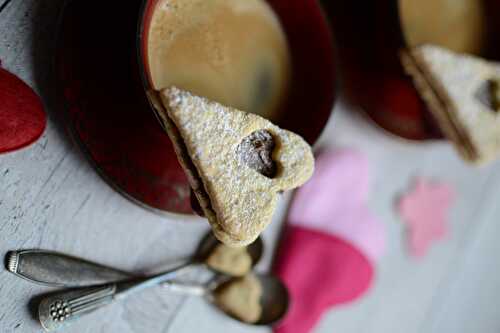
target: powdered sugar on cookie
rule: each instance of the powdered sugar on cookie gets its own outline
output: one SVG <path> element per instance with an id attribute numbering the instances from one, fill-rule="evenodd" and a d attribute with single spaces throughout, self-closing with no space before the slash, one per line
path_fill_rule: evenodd
<path id="1" fill-rule="evenodd" d="M 169 117 L 175 124 L 183 140 L 192 161 L 197 170 L 216 216 L 208 219 L 215 228 L 214 232 L 219 239 L 229 245 L 240 246 L 252 243 L 270 222 L 278 199 L 278 193 L 300 186 L 311 176 L 314 168 L 314 159 L 310 147 L 300 136 L 280 128 L 261 117 L 230 108 L 175 88 L 171 88 L 161 91 L 161 98 Z M 272 135 L 275 145 L 272 156 L 277 168 L 276 175 L 270 179 L 253 168 L 249 167 L 237 152 L 239 146 L 250 134 L 263 129 Z"/>

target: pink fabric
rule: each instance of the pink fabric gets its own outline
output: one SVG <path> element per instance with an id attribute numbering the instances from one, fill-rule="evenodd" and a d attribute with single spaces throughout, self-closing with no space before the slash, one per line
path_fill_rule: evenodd
<path id="1" fill-rule="evenodd" d="M 283 322 L 274 329 L 275 333 L 305 333 L 310 332 L 322 315 L 328 308 L 354 300 L 363 294 L 370 285 L 374 274 L 372 265 L 363 254 L 347 242 L 335 236 L 296 226 L 291 226 L 284 237 L 280 253 L 287 255 L 279 256 L 275 266 L 275 273 L 282 278 L 289 290 L 291 301 L 289 311 Z"/>
<path id="2" fill-rule="evenodd" d="M 369 287 L 373 278 L 375 261 L 381 256 L 385 246 L 385 231 L 383 225 L 369 210 L 366 202 L 368 197 L 369 183 L 368 162 L 364 156 L 354 150 L 331 150 L 321 153 L 316 161 L 316 170 L 311 180 L 296 193 L 291 205 L 286 232 L 279 250 L 275 266 L 275 273 L 282 278 L 290 291 L 291 305 L 288 315 L 280 325 L 275 328 L 275 333 L 309 333 L 325 311 L 334 306 L 352 301 L 361 296 Z"/>
<path id="3" fill-rule="evenodd" d="M 318 156 L 316 162 L 315 173 L 308 183 L 297 191 L 291 206 L 288 220 L 291 225 L 299 225 L 338 236 L 352 243 L 371 259 L 375 261 L 383 254 L 385 247 L 385 227 L 368 208 L 367 203 L 369 191 L 369 166 L 366 157 L 357 151 L 347 149 L 326 151 Z"/>
<path id="4" fill-rule="evenodd" d="M 410 254 L 416 257 L 423 257 L 433 243 L 446 237 L 448 233 L 448 212 L 450 207 L 454 200 L 455 195 L 453 190 L 449 185 L 442 183 L 434 183 L 419 177 L 416 182 L 414 189 L 410 192 L 404 195 L 399 202 L 398 207 L 399 213 L 407 227 L 408 231 L 408 246 Z"/>

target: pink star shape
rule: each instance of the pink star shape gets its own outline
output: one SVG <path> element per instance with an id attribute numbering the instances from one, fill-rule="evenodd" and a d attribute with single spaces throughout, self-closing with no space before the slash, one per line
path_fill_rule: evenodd
<path id="1" fill-rule="evenodd" d="M 408 237 L 408 243 L 410 254 L 416 257 L 421 257 L 425 255 L 430 247 L 433 243 L 446 237 L 448 233 L 448 212 L 455 196 L 453 189 L 449 185 L 442 183 L 433 183 L 422 178 L 418 178 L 413 190 L 402 197 L 398 204 L 399 213 L 407 227 Z"/>

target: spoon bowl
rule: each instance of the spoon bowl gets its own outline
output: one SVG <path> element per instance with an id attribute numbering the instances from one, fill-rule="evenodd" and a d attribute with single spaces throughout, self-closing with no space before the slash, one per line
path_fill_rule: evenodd
<path id="1" fill-rule="evenodd" d="M 259 320 L 255 323 L 251 323 L 244 321 L 231 313 L 219 305 L 216 300 L 216 293 L 220 288 L 224 288 L 229 283 L 237 278 L 219 277 L 206 285 L 194 284 L 189 284 L 178 281 L 168 281 L 164 284 L 170 291 L 197 296 L 203 297 L 225 314 L 230 317 L 238 321 L 248 325 L 261 326 L 268 326 L 277 324 L 284 318 L 288 310 L 290 300 L 288 290 L 282 281 L 278 278 L 269 274 L 262 274 L 256 273 L 255 276 L 258 280 L 262 288 L 262 294 L 260 300 L 260 304 L 262 308 L 262 314 Z"/>
<path id="2" fill-rule="evenodd" d="M 287 289 L 283 282 L 278 278 L 272 275 L 266 274 L 255 274 L 255 276 L 258 280 L 262 288 L 262 294 L 260 300 L 260 305 L 262 308 L 262 314 L 260 318 L 257 322 L 253 323 L 244 322 L 239 318 L 218 305 L 215 301 L 214 293 L 220 288 L 224 287 L 227 283 L 231 283 L 235 278 L 230 279 L 218 284 L 217 285 L 210 295 L 210 299 L 215 306 L 216 306 L 226 314 L 236 320 L 247 324 L 259 326 L 267 326 L 274 325 L 281 321 L 287 313 L 289 305 L 289 294 Z"/>
<path id="3" fill-rule="evenodd" d="M 260 302 L 262 309 L 262 315 L 259 321 L 254 324 L 257 325 L 273 325 L 281 321 L 285 316 L 289 307 L 289 295 L 288 290 L 282 281 L 276 277 L 271 275 L 257 275 L 263 290 Z"/>

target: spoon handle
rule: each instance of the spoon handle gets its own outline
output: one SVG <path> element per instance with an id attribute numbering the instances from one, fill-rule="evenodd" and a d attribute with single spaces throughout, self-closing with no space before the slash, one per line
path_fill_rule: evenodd
<path id="1" fill-rule="evenodd" d="M 39 320 L 43 328 L 48 332 L 52 332 L 60 329 L 69 323 L 78 319 L 85 315 L 101 308 L 109 304 L 115 300 L 122 299 L 132 294 L 162 283 L 172 279 L 191 267 L 187 264 L 175 269 L 149 277 L 138 278 L 131 280 L 108 284 L 103 286 L 82 288 L 75 290 L 65 291 L 43 298 L 39 304 L 38 310 Z"/>
<path id="2" fill-rule="evenodd" d="M 66 326 L 72 321 L 76 320 L 84 315 L 92 312 L 112 302 L 116 291 L 116 285 L 113 284 L 95 288 L 86 288 L 57 294 L 44 298 L 40 303 L 38 309 L 39 321 L 45 331 L 52 332 L 60 329 Z"/>
<path id="3" fill-rule="evenodd" d="M 168 281 L 163 284 L 163 286 L 167 288 L 168 291 L 184 294 L 196 296 L 204 296 L 208 294 L 209 293 L 208 288 L 202 285 L 192 284 L 188 284 L 177 281 Z"/>
<path id="4" fill-rule="evenodd" d="M 23 250 L 9 252 L 6 257 L 6 265 L 8 270 L 17 276 L 42 285 L 53 287 L 79 287 L 93 285 L 100 285 L 117 281 L 132 278 L 131 274 L 79 258 L 70 256 L 60 253 L 50 251 L 38 250 Z"/>

